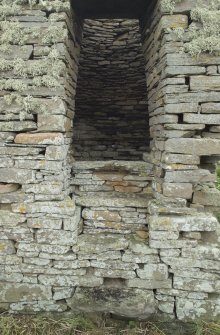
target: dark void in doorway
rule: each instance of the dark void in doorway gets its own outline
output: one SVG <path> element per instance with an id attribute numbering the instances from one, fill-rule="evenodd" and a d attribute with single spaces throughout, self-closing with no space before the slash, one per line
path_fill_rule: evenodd
<path id="1" fill-rule="evenodd" d="M 91 20 L 84 20 L 84 32 L 80 60 L 79 72 L 76 96 L 76 109 L 74 121 L 74 155 L 76 160 L 142 160 L 142 156 L 149 148 L 149 131 L 147 105 L 147 94 L 145 74 L 145 67 L 141 45 L 141 37 L 139 25 L 139 21 L 134 19 L 105 19 Z"/>

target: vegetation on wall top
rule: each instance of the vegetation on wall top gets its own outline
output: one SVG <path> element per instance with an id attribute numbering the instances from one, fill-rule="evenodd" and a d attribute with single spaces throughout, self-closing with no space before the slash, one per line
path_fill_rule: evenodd
<path id="1" fill-rule="evenodd" d="M 211 1 L 203 0 L 197 0 L 196 6 L 192 9 L 190 14 L 190 18 L 192 22 L 187 30 L 178 29 L 178 34 L 183 41 L 188 41 L 184 45 L 184 51 L 187 52 L 193 56 L 197 56 L 202 53 L 209 53 L 217 55 L 220 55 L 220 0 L 209 0 Z M 173 13 L 176 4 L 181 2 L 183 0 L 162 0 L 162 9 L 169 12 Z"/>

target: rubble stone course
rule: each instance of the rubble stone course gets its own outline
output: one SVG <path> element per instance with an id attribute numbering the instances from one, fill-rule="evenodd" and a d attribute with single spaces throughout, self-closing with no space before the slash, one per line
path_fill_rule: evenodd
<path id="1" fill-rule="evenodd" d="M 1 49 L 0 58 L 12 62 L 18 55 L 30 72 L 23 76 L 11 68 L 1 70 L 1 77 L 5 80 L 12 79 L 14 86 L 18 79 L 26 85 L 14 90 L 21 97 L 15 97 L 8 103 L 9 96 L 14 89 L 2 87 L 0 94 L 0 308 L 13 313 L 52 312 L 95 312 L 110 313 L 125 317 L 145 319 L 153 317 L 171 320 L 220 319 L 220 236 L 219 223 L 215 215 L 220 211 L 220 192 L 216 187 L 216 165 L 220 158 L 220 99 L 219 95 L 220 57 L 206 54 L 196 58 L 180 52 L 185 42 L 171 28 L 188 28 L 192 1 L 184 0 L 176 5 L 173 14 L 163 11 L 160 0 L 151 5 L 145 19 L 141 20 L 139 34 L 137 20 L 120 19 L 92 20 L 84 22 L 86 34 L 82 45 L 83 21 L 76 16 L 73 8 L 56 12 L 37 5 L 32 8 L 23 4 L 18 13 L 7 16 L 9 23 L 17 19 L 22 28 L 38 29 L 20 44 L 16 39 L 7 52 Z M 146 73 L 145 93 L 148 97 L 148 105 L 143 105 L 136 85 L 132 88 L 137 98 L 121 105 L 122 116 L 130 115 L 131 128 L 123 134 L 123 149 L 116 145 L 115 149 L 110 150 L 111 140 L 104 143 L 103 132 L 89 148 L 87 141 L 94 133 L 95 121 L 99 121 L 99 109 L 90 117 L 87 108 L 96 106 L 88 103 L 92 96 L 86 97 L 85 79 L 91 80 L 92 72 L 79 74 L 79 85 L 76 91 L 81 45 L 85 49 L 89 31 L 95 33 L 91 45 L 101 40 L 100 48 L 106 46 L 117 54 L 116 67 L 122 73 Z M 102 81 L 92 80 L 90 88 L 108 83 L 108 105 L 114 100 L 113 78 L 108 82 L 108 75 L 114 76 L 107 59 L 92 54 L 94 70 L 99 66 L 103 67 Z M 39 74 L 33 75 L 34 63 L 50 61 L 51 53 L 56 56 L 53 60 L 62 62 L 61 75 L 48 79 L 45 68 L 37 67 Z M 107 114 L 101 112 L 100 120 L 105 122 L 103 129 L 109 128 Z M 136 148 L 128 145 L 127 136 L 132 139 L 134 129 Z M 80 133 L 81 122 L 86 118 L 90 125 Z M 120 63 L 120 53 L 129 51 L 130 55 Z M 81 67 L 91 65 L 90 59 L 82 58 Z M 141 137 L 137 130 L 145 117 L 146 122 L 141 130 Z M 113 32 L 116 26 L 120 37 L 116 41 Z M 80 104 L 85 101 L 85 108 L 80 117 Z M 143 55 L 139 54 L 141 32 Z M 52 31 L 59 32 L 54 42 Z M 120 92 L 127 88 L 120 83 Z M 139 83 L 143 90 L 143 75 Z M 142 117 L 135 122 L 135 114 Z M 115 60 L 112 52 L 110 64 Z M 121 118 L 119 130 L 123 128 Z M 126 59 L 132 62 L 126 66 Z M 36 76 L 38 85 L 33 81 Z M 27 109 L 28 100 L 31 108 Z M 77 143 L 78 133 L 81 137 Z"/>

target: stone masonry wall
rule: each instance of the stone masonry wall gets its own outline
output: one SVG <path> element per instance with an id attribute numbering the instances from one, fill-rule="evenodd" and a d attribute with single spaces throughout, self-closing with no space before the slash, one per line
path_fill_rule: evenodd
<path id="1" fill-rule="evenodd" d="M 219 95 L 220 86 L 219 57 L 210 55 L 200 55 L 197 59 L 180 51 L 187 39 L 182 39 L 171 29 L 180 28 L 188 29 L 190 10 L 197 4 L 190 1 L 183 1 L 175 7 L 173 15 L 166 13 L 155 15 L 155 19 L 151 23 L 151 29 L 146 31 L 146 41 L 144 45 L 144 53 L 146 57 L 147 83 L 149 100 L 150 128 L 152 138 L 151 149 L 152 162 L 155 166 L 155 171 L 153 184 L 155 200 L 149 206 L 149 244 L 151 248 L 159 248 L 160 259 L 162 263 L 167 265 L 169 273 L 172 278 L 172 289 L 157 289 L 157 296 L 159 301 L 163 301 L 166 306 L 166 314 L 169 307 L 174 303 L 174 313 L 178 319 L 214 318 L 219 316 L 219 297 L 218 282 L 220 266 L 219 259 L 219 223 L 209 212 L 219 212 L 219 198 L 220 194 L 216 187 L 215 163 L 219 161 L 220 145 L 218 133 Z"/>
<path id="2" fill-rule="evenodd" d="M 147 99 L 146 84 L 144 70 L 144 61 L 141 46 L 141 40 L 139 24 L 138 20 L 130 20 L 117 19 L 113 20 L 85 20 L 84 27 L 84 34 L 80 59 L 79 78 L 77 87 L 76 102 L 76 113 L 74 125 L 75 129 L 74 138 L 75 158 L 81 160 L 106 160 L 110 159 L 131 160 L 141 160 L 143 152 L 147 152 L 149 145 L 149 124 L 147 108 Z"/>
<path id="3" fill-rule="evenodd" d="M 72 141 L 74 133 L 74 105 L 82 30 L 82 23 L 69 8 L 68 0 L 55 12 L 53 6 L 48 9 L 38 5 L 32 8 L 24 5 L 15 14 L 7 16 L 7 22 L 16 22 L 17 31 L 8 50 L 0 50 L 1 87 L 0 98 L 0 309 L 11 313 L 52 312 L 104 312 L 126 317 L 146 319 L 150 317 L 181 320 L 218 319 L 220 314 L 219 291 L 220 279 L 220 241 L 219 224 L 212 212 L 219 211 L 219 192 L 215 187 L 215 162 L 219 159 L 220 141 L 218 137 L 219 92 L 220 86 L 219 57 L 206 55 L 194 60 L 187 54 L 178 53 L 183 43 L 171 29 L 181 27 L 187 28 L 192 1 L 185 0 L 177 5 L 173 15 L 163 12 L 158 0 L 141 23 L 144 60 L 145 58 L 151 138 L 151 153 L 144 153 L 144 161 L 73 161 L 74 145 Z M 1 23 L 0 38 L 2 44 L 5 34 L 5 23 Z M 28 37 L 18 41 L 15 37 L 22 36 L 23 30 Z M 18 54 L 20 58 L 19 63 L 14 61 Z"/>

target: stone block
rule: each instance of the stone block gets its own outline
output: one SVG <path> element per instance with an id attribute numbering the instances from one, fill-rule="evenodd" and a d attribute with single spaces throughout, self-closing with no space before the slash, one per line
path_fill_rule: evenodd
<path id="1" fill-rule="evenodd" d="M 191 299 L 177 298 L 176 306 L 177 316 L 179 320 L 186 321 L 205 320 L 219 320 L 220 312 L 220 308 L 219 299 L 213 299 L 199 300 Z"/>
<path id="2" fill-rule="evenodd" d="M 24 212 L 35 214 L 38 213 L 44 213 L 54 215 L 65 215 L 69 216 L 74 215 L 75 211 L 75 205 L 74 201 L 70 198 L 69 197 L 62 201 L 58 201 L 44 202 L 45 201 L 40 202 L 30 203 L 18 205 L 13 205 L 13 211 L 16 212 L 22 212 L 22 207 Z"/>
<path id="3" fill-rule="evenodd" d="M 156 29 L 154 38 L 157 39 L 159 39 L 163 30 L 168 29 L 183 28 L 187 28 L 188 26 L 188 19 L 187 15 L 182 15 L 178 14 L 176 15 L 166 15 L 162 16 Z"/>
<path id="4" fill-rule="evenodd" d="M 201 169 L 196 169 L 198 170 L 177 171 L 167 171 L 164 178 L 165 182 L 170 183 L 198 183 L 211 182 L 215 182 L 216 180 L 216 176 L 212 174 L 207 170 Z"/>
<path id="5" fill-rule="evenodd" d="M 0 283 L 0 298 L 1 302 L 8 302 L 12 303 L 24 301 L 25 302 L 29 301 L 44 300 L 48 300 L 52 299 L 52 295 L 51 288 L 47 285 L 45 286 L 41 285 L 10 283 L 12 284 L 6 283 Z"/>
<path id="6" fill-rule="evenodd" d="M 151 216 L 149 219 L 149 226 L 150 230 L 163 231 L 174 231 L 191 232 L 195 231 L 198 232 L 202 232 L 206 231 L 210 232 L 216 230 L 218 226 L 218 222 L 216 218 L 212 214 L 206 213 L 199 213 L 195 215 L 189 215 L 177 216 L 173 215 L 168 217 L 169 216 Z"/>
<path id="7" fill-rule="evenodd" d="M 35 229 L 47 229 L 54 230 L 52 229 L 59 230 L 62 228 L 62 220 L 60 219 L 54 219 L 56 218 L 51 219 L 51 218 L 40 217 L 38 218 L 28 218 L 27 221 L 27 227 Z"/>
<path id="8" fill-rule="evenodd" d="M 15 192 L 20 188 L 20 184 L 17 184 L 13 183 L 15 184 L 7 183 L 8 184 L 4 183 L 0 183 L 0 194 L 11 193 L 11 192 Z"/>
<path id="9" fill-rule="evenodd" d="M 50 195 L 53 194 L 57 194 L 57 195 L 61 193 L 63 188 L 63 183 L 58 181 L 52 181 L 50 182 L 44 182 L 37 184 L 31 184 L 25 185 L 21 188 L 27 193 L 42 194 Z"/>
<path id="10" fill-rule="evenodd" d="M 121 216 L 116 212 L 105 210 L 107 211 L 94 210 L 84 209 L 82 213 L 82 217 L 85 219 L 90 220 L 107 221 L 111 221 L 120 222 L 121 220 Z"/>
<path id="11" fill-rule="evenodd" d="M 35 179 L 35 173 L 34 171 L 16 168 L 0 168 L 0 182 L 6 183 L 10 183 L 27 184 L 33 182 Z"/>
<path id="12" fill-rule="evenodd" d="M 3 255 L 8 255 L 15 254 L 16 252 L 15 246 L 13 242 L 9 240 L 5 239 L 7 240 L 2 239 L 4 240 L 0 240 L 0 253 L 1 257 Z"/>
<path id="13" fill-rule="evenodd" d="M 39 275 L 39 282 L 44 285 L 48 285 L 64 287 L 67 286 L 72 287 L 76 286 L 87 287 L 91 287 L 101 286 L 103 283 L 103 279 L 101 278 L 90 275 L 91 276 L 82 276 L 52 275 Z"/>
<path id="14" fill-rule="evenodd" d="M 12 132 L 29 131 L 36 130 L 37 128 L 37 126 L 35 122 L 29 121 L 9 121 L 5 122 L 0 122 L 0 130 L 1 132 L 6 131 Z"/>
<path id="15" fill-rule="evenodd" d="M 57 160 L 55 161 L 65 160 L 67 158 L 67 154 L 68 148 L 67 146 L 53 146 L 51 145 L 46 148 L 45 159 L 48 160 Z"/>
<path id="16" fill-rule="evenodd" d="M 95 276 L 105 278 L 116 278 L 129 279 L 133 279 L 137 276 L 136 275 L 135 271 L 129 271 L 118 269 L 95 269 L 94 274 Z"/>
<path id="17" fill-rule="evenodd" d="M 0 226 L 11 227 L 13 226 L 14 227 L 26 221 L 26 220 L 25 216 L 21 215 L 22 214 L 13 213 L 9 211 L 5 210 L 1 210 L 0 213 Z"/>
<path id="18" fill-rule="evenodd" d="M 206 245 L 202 246 L 202 245 L 192 249 L 186 248 L 185 247 L 182 251 L 182 256 L 191 258 L 194 257 L 198 259 L 204 259 L 215 260 L 219 260 L 220 258 L 220 248 L 216 247 L 217 246 L 210 244 L 212 245 Z"/>
<path id="19" fill-rule="evenodd" d="M 150 199 L 149 199 L 147 195 L 135 194 L 125 194 L 121 195 L 119 192 L 116 197 L 115 193 L 107 192 L 99 192 L 98 194 L 95 192 L 90 192 L 90 194 L 81 196 L 76 196 L 76 203 L 81 206 L 86 207 L 113 207 L 117 208 L 126 207 L 134 207 L 147 208 Z"/>
<path id="20" fill-rule="evenodd" d="M 168 197 L 177 197 L 187 199 L 191 199 L 193 191 L 192 184 L 188 183 L 164 183 L 163 186 L 163 194 Z"/>
<path id="21" fill-rule="evenodd" d="M 128 240 L 123 237 L 119 237 L 112 234 L 99 234 L 97 240 L 97 235 L 80 235 L 78 238 L 78 244 L 80 251 L 93 254 L 93 253 L 97 253 L 100 254 L 100 253 L 112 250 L 114 251 L 127 249 L 128 245 Z"/>
<path id="22" fill-rule="evenodd" d="M 207 206 L 209 205 L 212 206 L 220 207 L 220 191 L 214 188 L 212 189 L 197 191 L 194 192 L 193 201 L 193 203 L 199 204 Z"/>
<path id="23" fill-rule="evenodd" d="M 177 289 L 187 291 L 201 292 L 212 293 L 220 293 L 220 280 L 213 281 L 207 280 L 198 279 L 190 278 L 185 278 L 174 276 L 174 289 Z"/>
<path id="24" fill-rule="evenodd" d="M 141 318 L 145 319 L 149 317 L 155 313 L 155 305 L 154 296 L 152 291 L 135 289 L 130 290 L 125 288 L 103 288 L 98 288 L 93 289 L 89 288 L 77 288 L 73 298 L 68 300 L 68 304 L 74 312 L 83 312 L 87 313 L 92 312 L 104 312 L 109 313 L 110 310 L 112 314 L 118 315 L 129 318 Z"/>
<path id="25" fill-rule="evenodd" d="M 190 77 L 190 89 L 193 91 L 220 91 L 220 76 L 194 76 Z"/>
<path id="26" fill-rule="evenodd" d="M 182 154 L 178 154 L 165 153 L 162 157 L 162 161 L 168 164 L 183 164 L 194 165 L 198 165 L 200 164 L 200 160 L 199 156 L 191 155 Z"/>
<path id="27" fill-rule="evenodd" d="M 204 103 L 202 104 L 201 105 L 201 112 L 207 114 L 205 113 L 210 114 L 208 113 L 212 114 L 216 114 L 220 113 L 220 103 Z"/>
<path id="28" fill-rule="evenodd" d="M 149 279 L 157 281 L 161 281 L 169 279 L 168 278 L 168 268 L 166 265 L 162 264 L 146 264 L 145 266 L 144 264 L 144 269 L 139 269 L 137 270 L 137 274 L 140 279 Z"/>
<path id="29" fill-rule="evenodd" d="M 33 46 L 31 45 L 17 46 L 19 45 L 10 45 L 9 51 L 8 49 L 7 52 L 0 51 L 0 57 L 9 60 L 13 60 L 19 58 L 19 59 L 28 60 L 30 57 L 33 51 Z"/>
<path id="30" fill-rule="evenodd" d="M 63 145 L 64 143 L 64 139 L 63 134 L 59 133 L 33 133 L 35 134 L 29 133 L 22 133 L 15 136 L 15 143 L 18 144 L 33 144 L 52 145 Z"/>
<path id="31" fill-rule="evenodd" d="M 195 269 L 199 268 L 210 271 L 211 270 L 219 271 L 220 269 L 220 262 L 215 260 L 198 259 L 194 258 L 173 257 L 172 257 L 162 257 L 161 259 L 163 263 L 167 264 L 168 265 L 174 269 L 180 269 L 178 268 L 190 269 L 194 268 Z"/>
<path id="32" fill-rule="evenodd" d="M 158 280 L 160 281 L 149 279 L 141 279 L 137 278 L 135 279 L 131 279 L 126 281 L 128 289 L 129 288 L 138 288 L 147 290 L 162 289 L 167 289 L 172 287 L 172 282 L 170 279 L 166 280 Z"/>
<path id="33" fill-rule="evenodd" d="M 73 232 L 61 230 L 40 229 L 39 229 L 36 233 L 36 238 L 38 243 L 50 243 L 56 245 L 62 245 L 71 246 L 76 244 L 77 242 L 77 232 Z"/>
<path id="34" fill-rule="evenodd" d="M 201 123 L 215 125 L 220 125 L 220 115 L 212 114 L 192 114 L 188 113 L 190 114 L 185 114 L 183 117 L 183 121 L 187 123 L 194 123 L 196 124 Z"/>
<path id="35" fill-rule="evenodd" d="M 166 66 L 163 71 L 163 77 L 167 77 L 181 75 L 202 75 L 206 73 L 206 68 L 203 66 L 191 66 L 187 65 L 183 66 L 177 66 L 173 65 L 175 66 Z"/>
<path id="36" fill-rule="evenodd" d="M 178 141 L 175 139 L 169 139 L 166 141 L 165 148 L 166 151 L 172 153 L 178 153 L 189 154 L 197 156 L 206 155 L 219 155 L 220 140 L 210 139 L 199 139 L 189 138 L 187 139 L 178 139 Z"/>
<path id="37" fill-rule="evenodd" d="M 155 254 L 157 255 L 158 254 L 156 250 L 151 249 L 147 243 L 147 241 L 140 241 L 133 239 L 131 239 L 129 243 L 129 250 L 136 254 L 148 255 Z"/>
<path id="38" fill-rule="evenodd" d="M 59 115 L 43 114 L 39 114 L 38 117 L 38 131 L 41 132 L 47 131 L 66 132 L 71 130 L 72 122 L 70 121 L 72 120 L 67 117 L 63 115 Z"/>
<path id="39" fill-rule="evenodd" d="M 74 214 L 71 218 L 63 220 L 63 226 L 64 230 L 75 231 L 80 230 L 81 214 L 81 207 L 76 206 L 76 208 Z"/>

